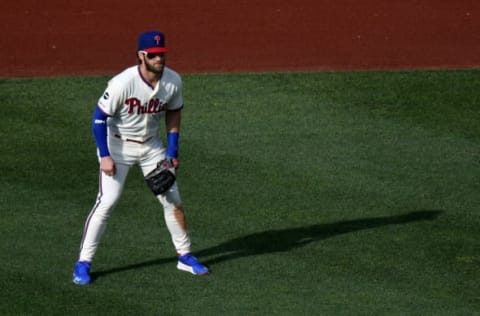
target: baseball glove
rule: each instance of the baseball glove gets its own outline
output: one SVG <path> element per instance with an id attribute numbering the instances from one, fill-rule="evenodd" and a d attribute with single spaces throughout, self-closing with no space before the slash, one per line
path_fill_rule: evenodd
<path id="1" fill-rule="evenodd" d="M 157 167 L 152 171 L 144 177 L 147 183 L 147 184 L 155 195 L 163 194 L 175 183 L 176 179 L 175 175 L 173 171 L 174 169 L 174 165 L 170 159 L 165 159 L 157 163 Z"/>

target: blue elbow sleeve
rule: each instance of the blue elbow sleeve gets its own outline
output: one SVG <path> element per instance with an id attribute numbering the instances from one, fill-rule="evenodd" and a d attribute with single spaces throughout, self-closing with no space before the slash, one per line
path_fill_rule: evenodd
<path id="1" fill-rule="evenodd" d="M 99 151 L 100 157 L 104 157 L 110 155 L 108 148 L 107 141 L 107 120 L 108 116 L 97 106 L 93 116 L 92 124 L 92 128 L 95 140 Z"/>

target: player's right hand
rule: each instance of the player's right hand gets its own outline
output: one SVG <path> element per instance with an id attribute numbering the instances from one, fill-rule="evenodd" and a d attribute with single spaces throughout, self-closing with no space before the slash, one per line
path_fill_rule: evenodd
<path id="1" fill-rule="evenodd" d="M 114 160 L 109 156 L 104 156 L 106 157 L 102 157 L 100 161 L 100 170 L 106 174 L 104 175 L 110 176 L 114 176 L 116 171 L 115 164 Z"/>

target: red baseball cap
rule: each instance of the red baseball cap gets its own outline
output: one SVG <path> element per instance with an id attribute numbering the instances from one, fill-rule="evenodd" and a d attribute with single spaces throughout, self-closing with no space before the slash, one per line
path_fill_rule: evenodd
<path id="1" fill-rule="evenodd" d="M 168 52 L 169 50 L 165 45 L 165 36 L 162 32 L 156 31 L 148 31 L 141 34 L 138 39 L 138 51 L 145 51 L 148 53 L 153 53 Z"/>

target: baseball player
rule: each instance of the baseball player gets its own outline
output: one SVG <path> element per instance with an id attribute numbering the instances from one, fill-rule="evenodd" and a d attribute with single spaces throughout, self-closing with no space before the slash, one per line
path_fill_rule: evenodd
<path id="1" fill-rule="evenodd" d="M 191 253 L 191 244 L 187 229 L 185 215 L 178 186 L 175 180 L 175 170 L 178 166 L 178 150 L 181 114 L 183 103 L 181 77 L 171 69 L 165 66 L 165 53 L 170 50 L 165 46 L 165 35 L 157 31 L 150 31 L 141 34 L 138 39 L 138 65 L 128 68 L 110 80 L 94 111 L 92 126 L 100 164 L 98 197 L 86 220 L 80 246 L 79 258 L 74 267 L 73 282 L 77 284 L 89 284 L 92 280 L 90 273 L 91 263 L 106 227 L 107 221 L 121 194 L 130 167 L 136 164 L 140 167 L 144 176 L 154 177 L 152 183 L 165 181 L 158 175 L 165 172 L 154 172 L 161 166 L 167 165 L 170 182 L 161 190 L 147 182 L 163 207 L 165 221 L 178 257 L 177 269 L 200 275 L 209 274 L 208 268 L 199 262 Z M 164 116 L 167 136 L 167 145 L 165 149 L 158 132 L 160 121 Z"/>

